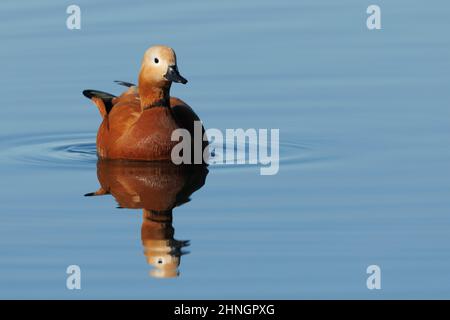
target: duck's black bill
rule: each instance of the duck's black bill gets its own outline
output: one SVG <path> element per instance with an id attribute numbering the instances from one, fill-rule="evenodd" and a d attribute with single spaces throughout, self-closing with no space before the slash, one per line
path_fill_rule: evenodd
<path id="1" fill-rule="evenodd" d="M 181 76 L 176 65 L 174 66 L 169 66 L 167 72 L 164 76 L 167 80 L 174 82 L 185 84 L 188 82 L 185 78 Z"/>

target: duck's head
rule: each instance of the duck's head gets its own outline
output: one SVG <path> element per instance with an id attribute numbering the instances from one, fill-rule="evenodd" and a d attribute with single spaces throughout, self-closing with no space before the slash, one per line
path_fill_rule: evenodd
<path id="1" fill-rule="evenodd" d="M 179 74 L 177 65 L 176 54 L 172 48 L 158 45 L 150 48 L 145 52 L 142 63 L 139 79 L 140 85 L 149 85 L 157 87 L 170 87 L 171 82 L 176 82 L 186 84 L 187 80 Z"/>

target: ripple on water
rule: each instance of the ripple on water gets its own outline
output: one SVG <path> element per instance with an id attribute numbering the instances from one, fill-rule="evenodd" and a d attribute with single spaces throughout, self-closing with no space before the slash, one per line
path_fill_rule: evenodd
<path id="1" fill-rule="evenodd" d="M 46 134 L 9 137 L 3 138 L 2 147 L 0 153 L 0 157 L 5 161 L 11 163 L 49 167 L 54 168 L 91 169 L 97 160 L 95 140 L 96 137 L 94 133 L 53 133 Z M 307 142 L 301 143 L 289 141 L 281 141 L 279 146 L 280 160 L 280 165 L 288 165 L 304 163 L 317 162 L 325 158 L 317 155 L 314 151 L 317 146 L 311 142 Z M 262 166 L 259 164 L 239 164 L 220 161 L 231 150 L 226 141 L 222 144 L 212 143 L 210 146 L 211 157 L 210 164 L 210 168 L 240 168 Z M 235 157 L 236 160 L 246 160 L 246 152 L 251 146 L 255 146 L 248 143 L 243 147 L 234 147 Z M 268 146 L 262 145 L 255 147 L 264 149 Z M 271 149 L 267 148 L 270 156 Z"/>
<path id="2" fill-rule="evenodd" d="M 6 139 L 7 145 L 2 148 L 1 155 L 5 158 L 16 163 L 49 167 L 91 168 L 97 161 L 95 138 L 95 134 L 89 133 L 56 133 L 54 134 L 48 134 L 12 137 Z"/>

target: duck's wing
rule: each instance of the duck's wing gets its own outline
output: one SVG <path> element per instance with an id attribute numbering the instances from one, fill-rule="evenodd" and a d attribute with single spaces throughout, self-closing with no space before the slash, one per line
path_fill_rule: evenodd
<path id="1" fill-rule="evenodd" d="M 138 119 L 142 113 L 141 109 L 140 100 L 139 96 L 137 92 L 136 87 L 131 87 L 119 96 L 112 99 L 113 106 L 111 110 L 104 119 L 107 123 L 110 132 L 119 134 L 120 135 L 127 131 Z"/>
<path id="2" fill-rule="evenodd" d="M 180 99 L 175 97 L 170 97 L 170 104 L 173 114 L 178 125 L 182 128 L 187 129 L 193 136 L 194 132 L 194 121 L 201 121 L 199 117 L 189 105 Z M 204 128 L 203 131 L 204 133 Z"/>
<path id="3" fill-rule="evenodd" d="M 182 128 L 186 129 L 190 134 L 193 139 L 202 139 L 201 145 L 203 154 L 209 154 L 209 151 L 204 149 L 209 148 L 209 142 L 204 129 L 203 125 L 201 125 L 202 130 L 201 134 L 203 135 L 201 137 L 197 137 L 195 133 L 195 122 L 197 121 L 201 123 L 201 121 L 199 117 L 190 106 L 180 99 L 171 96 L 170 101 L 171 109 L 174 117 L 178 125 Z M 191 154 L 193 155 L 196 153 L 193 142 L 192 147 Z M 203 158 L 204 162 L 208 159 Z M 194 142 L 194 140 L 191 141 Z"/>

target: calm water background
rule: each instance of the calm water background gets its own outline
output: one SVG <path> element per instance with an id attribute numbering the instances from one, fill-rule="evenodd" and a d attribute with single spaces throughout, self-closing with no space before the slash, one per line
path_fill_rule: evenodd
<path id="1" fill-rule="evenodd" d="M 0 109 L 0 298 L 433 298 L 450 298 L 450 74 L 449 1 L 386 1 L 255 1 L 214 2 L 172 1 L 170 6 L 161 2 L 137 1 L 133 5 L 122 1 L 75 1 L 82 8 L 82 30 L 69 32 L 65 27 L 67 1 L 2 1 L 0 5 L 0 55 L 2 103 Z M 92 88 L 118 93 L 122 90 L 112 80 L 135 81 L 143 52 L 149 45 L 161 43 L 171 45 L 177 52 L 180 70 L 190 81 L 187 86 L 174 85 L 171 93 L 191 103 L 208 128 L 280 128 L 281 158 L 280 174 L 260 177 L 258 167 L 212 167 L 205 186 L 193 195 L 191 202 L 174 210 L 175 238 L 191 241 L 190 254 L 182 257 L 178 279 L 151 279 L 140 240 L 141 210 L 117 209 L 113 197 L 84 198 L 82 194 L 98 189 L 93 147 L 100 118 L 95 107 L 80 94 L 83 89 Z M 368 31 L 365 24 L 367 5 L 374 3 L 382 6 L 382 31 Z M 377 263 L 382 268 L 382 290 L 369 291 L 366 287 L 366 266 Z M 82 268 L 82 291 L 66 290 L 66 267 L 74 263 Z"/>

